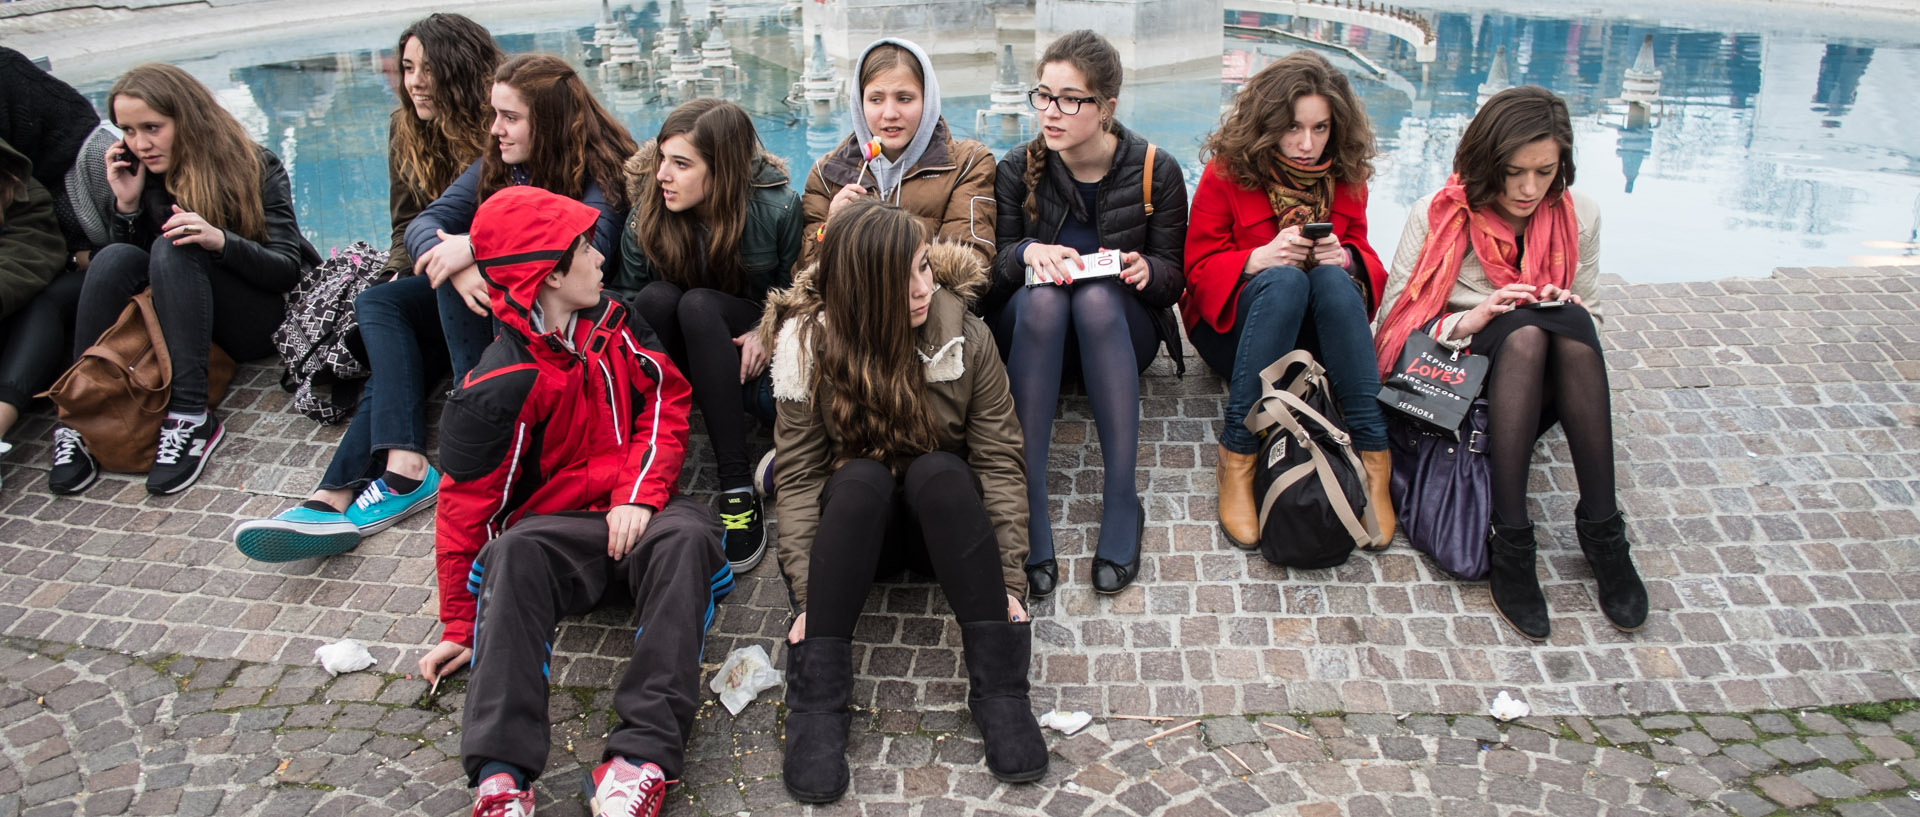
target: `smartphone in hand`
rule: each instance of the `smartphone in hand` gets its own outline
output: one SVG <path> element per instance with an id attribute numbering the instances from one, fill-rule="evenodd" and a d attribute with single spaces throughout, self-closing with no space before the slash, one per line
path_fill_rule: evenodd
<path id="1" fill-rule="evenodd" d="M 1333 225 L 1328 222 L 1316 222 L 1302 225 L 1300 229 L 1300 236 L 1311 241 L 1317 241 L 1331 235 Z"/>

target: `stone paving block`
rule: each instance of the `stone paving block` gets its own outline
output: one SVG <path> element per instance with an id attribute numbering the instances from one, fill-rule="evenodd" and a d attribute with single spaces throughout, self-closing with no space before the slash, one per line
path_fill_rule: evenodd
<path id="1" fill-rule="evenodd" d="M 1699 719 L 1700 726 L 1710 738 L 1720 741 L 1741 741 L 1754 740 L 1757 736 L 1752 726 L 1746 721 L 1735 717 L 1716 715 L 1706 715 Z M 1768 728 L 1767 731 L 1778 733 L 1792 733 L 1790 723 L 1768 724 L 1776 728 Z M 1756 724 L 1761 717 L 1755 717 Z"/>
<path id="2" fill-rule="evenodd" d="M 1834 799 L 1858 797 L 1867 794 L 1869 790 L 1866 786 L 1834 769 L 1822 767 L 1793 774 L 1792 779 L 1820 797 Z"/>
<path id="3" fill-rule="evenodd" d="M 1799 765 L 1815 762 L 1820 759 L 1820 755 L 1806 744 L 1799 740 L 1791 738 L 1781 738 L 1762 743 L 1761 748 L 1788 765 Z"/>
<path id="4" fill-rule="evenodd" d="M 1830 762 L 1845 763 L 1862 759 L 1864 756 L 1851 738 L 1838 735 L 1823 735 L 1805 739 L 1808 747 Z"/>

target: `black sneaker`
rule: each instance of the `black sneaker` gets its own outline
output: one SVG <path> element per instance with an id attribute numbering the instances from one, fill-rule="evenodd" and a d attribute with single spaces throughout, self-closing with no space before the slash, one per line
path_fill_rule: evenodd
<path id="1" fill-rule="evenodd" d="M 83 491 L 97 481 L 100 471 L 79 432 L 63 425 L 56 425 L 53 432 L 52 466 L 49 473 L 49 490 L 55 494 L 70 495 Z"/>
<path id="2" fill-rule="evenodd" d="M 210 414 L 206 421 L 196 425 L 184 420 L 169 418 L 162 423 L 154 464 L 146 483 L 150 493 L 158 495 L 172 494 L 184 490 L 195 482 L 223 437 L 223 424 Z"/>
<path id="3" fill-rule="evenodd" d="M 758 497 L 750 490 L 724 492 L 717 495 L 713 504 L 723 523 L 724 550 L 734 573 L 749 571 L 761 561 L 765 551 L 765 539 L 761 504 Z"/>

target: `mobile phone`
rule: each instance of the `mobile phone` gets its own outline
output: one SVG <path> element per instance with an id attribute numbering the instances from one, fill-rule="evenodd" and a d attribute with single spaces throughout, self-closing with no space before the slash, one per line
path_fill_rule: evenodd
<path id="1" fill-rule="evenodd" d="M 1300 231 L 1301 236 L 1310 240 L 1317 241 L 1331 235 L 1333 226 L 1330 222 L 1317 222 L 1302 225 Z"/>
<path id="2" fill-rule="evenodd" d="M 1565 305 L 1567 301 L 1561 300 L 1549 300 L 1519 305 L 1517 308 L 1524 309 L 1534 309 L 1539 310 L 1559 308 Z"/>

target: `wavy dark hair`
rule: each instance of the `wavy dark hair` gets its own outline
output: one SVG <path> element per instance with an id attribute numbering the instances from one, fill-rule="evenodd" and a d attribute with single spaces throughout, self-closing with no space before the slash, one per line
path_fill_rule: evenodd
<path id="1" fill-rule="evenodd" d="M 744 294 L 745 276 L 738 249 L 744 228 L 753 163 L 761 147 L 750 117 L 739 105 L 719 99 L 701 98 L 682 104 L 669 113 L 655 137 L 651 163 L 642 163 L 634 170 L 641 197 L 633 203 L 631 223 L 641 248 L 658 277 L 684 289 L 707 286 L 737 295 Z M 657 174 L 665 141 L 683 135 L 707 165 L 707 196 L 694 211 L 674 213 L 663 205 Z M 705 254 L 705 281 L 700 274 L 699 255 Z M 706 228 L 706 247 L 700 247 L 702 223 Z"/>
<path id="2" fill-rule="evenodd" d="M 1114 129 L 1114 111 L 1123 80 L 1123 70 L 1118 52 L 1105 38 L 1090 30 L 1082 29 L 1065 34 L 1050 44 L 1036 65 L 1037 78 L 1050 63 L 1065 63 L 1081 73 L 1088 86 L 1085 90 L 1097 98 L 1096 105 L 1103 117 L 1102 126 L 1107 132 Z M 1044 174 L 1046 163 L 1052 152 L 1046 146 L 1044 134 L 1038 134 L 1026 147 L 1026 167 L 1023 179 L 1027 192 L 1024 207 L 1029 221 L 1039 218 L 1037 188 Z M 1152 168 L 1147 168 L 1148 175 L 1152 175 Z"/>
<path id="3" fill-rule="evenodd" d="M 512 58 L 495 70 L 494 82 L 511 87 L 527 105 L 532 135 L 531 154 L 523 166 L 530 184 L 579 201 L 590 184 L 597 183 L 611 210 L 628 210 L 622 165 L 639 148 L 625 128 L 604 109 L 572 67 L 559 57 L 545 54 L 524 54 Z M 512 183 L 510 169 L 501 158 L 497 138 L 490 137 L 480 176 L 480 201 Z"/>
<path id="4" fill-rule="evenodd" d="M 118 128 L 116 102 L 121 97 L 136 98 L 175 123 L 170 167 L 165 176 L 166 188 L 183 209 L 196 213 L 212 225 L 256 241 L 266 241 L 265 213 L 260 190 L 264 171 L 261 148 L 252 141 L 241 124 L 215 100 L 208 88 L 185 71 L 167 63 L 149 63 L 137 66 L 119 78 L 108 93 L 107 107 L 111 119 Z"/>
<path id="5" fill-rule="evenodd" d="M 1259 70 L 1240 90 L 1219 128 L 1208 137 L 1200 153 L 1202 162 L 1217 158 L 1237 186 L 1261 190 L 1282 176 L 1280 141 L 1293 120 L 1294 103 L 1303 96 L 1318 95 L 1328 100 L 1331 132 L 1323 159 L 1332 161 L 1328 176 L 1339 183 L 1364 184 L 1371 178 L 1375 151 L 1373 131 L 1364 108 L 1345 75 L 1317 53 L 1297 50 Z"/>
<path id="6" fill-rule="evenodd" d="M 1559 169 L 1546 195 L 1557 196 L 1574 182 L 1573 138 L 1568 107 L 1563 99 L 1543 87 L 1529 85 L 1510 88 L 1493 95 L 1473 117 L 1462 136 L 1455 153 L 1454 170 L 1463 184 L 1470 207 L 1479 208 L 1491 205 L 1504 189 L 1507 165 L 1513 155 L 1524 146 L 1546 138 L 1554 139 L 1559 149 Z"/>
<path id="7" fill-rule="evenodd" d="M 460 14 L 436 13 L 415 22 L 401 33 L 395 50 L 396 70 L 393 79 L 399 105 L 391 116 L 390 161 L 398 177 L 418 199 L 429 200 L 439 197 L 461 172 L 488 149 L 489 97 L 494 72 L 504 57 L 486 28 Z M 399 67 L 409 40 L 419 39 L 426 63 L 419 68 L 433 77 L 430 94 L 437 115 L 431 121 L 420 119 L 404 83 L 404 69 Z"/>
<path id="8" fill-rule="evenodd" d="M 916 216 L 891 204 L 862 197 L 828 218 L 814 284 L 823 306 L 807 337 L 815 360 L 809 390 L 821 406 L 827 433 L 853 455 L 886 463 L 893 456 L 927 453 L 937 447 L 936 423 L 925 402 L 926 370 L 919 357 L 908 307 L 912 260 L 929 241 L 929 230 Z"/>

